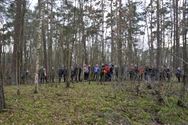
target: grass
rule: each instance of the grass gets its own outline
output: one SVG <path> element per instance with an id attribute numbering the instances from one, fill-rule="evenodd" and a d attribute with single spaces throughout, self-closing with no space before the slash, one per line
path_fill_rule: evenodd
<path id="1" fill-rule="evenodd" d="M 99 85 L 95 83 L 88 84 L 84 83 L 75 84 L 69 89 L 65 88 L 63 83 L 57 86 L 50 84 L 41 85 L 38 94 L 33 94 L 34 86 L 30 85 L 22 85 L 20 89 L 21 89 L 21 95 L 19 96 L 16 95 L 16 86 L 5 86 L 5 94 L 7 107 L 7 111 L 0 113 L 0 124 L 3 125 L 70 125 L 113 125 L 117 125 L 121 124 L 130 125 L 158 125 L 162 124 L 179 125 L 188 124 L 188 109 L 182 108 L 177 106 L 177 101 L 178 99 L 176 87 L 179 85 L 175 84 L 171 87 L 171 91 L 166 88 L 166 95 L 164 98 L 166 104 L 162 105 L 158 104 L 154 95 L 152 95 L 152 90 L 148 90 L 144 84 L 142 84 L 141 89 L 141 95 L 137 96 L 133 90 L 131 83 L 127 83 L 126 86 L 120 87 L 124 89 L 117 88 L 113 89 L 111 85 Z"/>

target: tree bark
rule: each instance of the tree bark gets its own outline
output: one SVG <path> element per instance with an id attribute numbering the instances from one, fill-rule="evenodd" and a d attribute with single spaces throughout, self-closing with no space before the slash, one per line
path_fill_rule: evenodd
<path id="1" fill-rule="evenodd" d="M 111 22 L 111 63 L 114 64 L 115 63 L 114 60 L 114 38 L 113 25 L 113 0 L 111 0 L 110 9 L 111 7 L 111 18 L 110 16 Z"/>
<path id="2" fill-rule="evenodd" d="M 47 56 L 47 47 L 46 34 L 46 28 L 44 20 L 44 18 L 43 16 L 42 23 L 42 34 L 43 48 L 43 55 L 44 59 L 43 61 L 44 69 L 45 67 L 46 71 L 48 71 L 47 65 L 48 67 L 47 59 L 48 61 Z M 47 73 L 47 74 L 48 74 L 49 73 Z"/>
<path id="3" fill-rule="evenodd" d="M 50 15 L 50 30 L 48 42 L 48 69 L 50 76 L 49 76 L 51 80 L 53 79 L 51 78 L 53 74 L 52 70 L 53 64 L 52 52 L 52 48 L 53 38 L 52 40 L 53 36 L 53 0 L 51 0 L 51 4 Z M 52 82 L 54 81 L 50 81 Z"/>
<path id="4" fill-rule="evenodd" d="M 176 51 L 176 56 L 179 57 L 180 57 L 180 53 L 179 50 L 180 46 L 179 37 L 179 16 L 178 12 L 179 8 L 178 10 L 179 6 L 178 8 L 178 2 L 179 0 L 174 1 L 177 3 L 175 3 L 175 7 L 174 10 L 175 8 L 175 13 L 176 17 L 175 18 L 175 23 L 174 21 L 175 25 L 176 29 L 175 27 L 176 31 L 175 29 L 175 40 L 176 42 L 175 41 L 176 45 L 176 49 L 175 47 Z M 175 65 L 176 63 L 176 68 L 179 67 L 179 61 L 176 59 Z"/>
<path id="5" fill-rule="evenodd" d="M 14 77 L 16 82 L 17 88 L 17 93 L 19 96 L 20 92 L 20 86 L 19 88 L 21 81 L 21 64 L 22 58 L 23 42 L 23 31 L 24 33 L 23 29 L 24 23 L 25 7 L 26 5 L 25 0 L 17 0 L 15 1 L 16 5 L 16 13 L 14 25 L 14 42 L 13 59 L 12 66 L 15 66 L 12 68 L 13 72 L 12 70 L 13 75 L 12 76 L 14 80 Z"/>
<path id="6" fill-rule="evenodd" d="M 5 110 L 5 99 L 4 92 L 3 81 L 4 83 L 3 76 L 4 76 L 2 70 L 2 60 L 1 62 L 2 56 L 2 47 L 3 39 L 2 41 L 3 37 L 2 39 L 3 36 L 0 32 L 0 70 L 1 68 L 0 73 L 0 113 L 4 108 Z"/>
<path id="7" fill-rule="evenodd" d="M 40 60 L 39 62 L 40 58 L 40 53 L 42 38 L 41 40 L 42 32 L 42 26 L 41 11 L 41 6 L 42 0 L 38 0 L 38 10 L 39 8 L 38 13 L 38 18 L 37 16 L 38 24 L 37 35 L 36 50 L 36 55 L 35 66 L 36 64 L 35 71 L 35 81 L 34 79 L 35 83 L 35 88 L 34 93 L 38 93 L 39 76 L 38 72 L 39 70 L 40 64 Z"/>
<path id="8" fill-rule="evenodd" d="M 149 46 L 150 60 L 150 66 L 152 66 L 154 62 L 153 59 L 154 59 L 153 56 L 154 58 L 153 49 L 154 49 L 153 42 L 153 29 L 152 31 L 153 27 L 153 22 L 152 24 L 153 18 L 153 0 L 150 0 L 151 8 L 151 10 L 150 15 L 151 13 L 150 18 L 150 33 Z M 149 35 L 148 36 L 149 38 Z"/>
<path id="9" fill-rule="evenodd" d="M 102 50 L 102 60 L 101 60 L 104 64 L 105 60 L 105 45 L 104 41 L 105 43 L 104 38 L 104 0 L 102 0 L 101 4 L 102 8 L 102 32 L 101 36 Z"/>
<path id="10" fill-rule="evenodd" d="M 21 12 L 22 10 L 21 17 L 22 15 L 21 22 L 21 34 L 20 38 L 21 36 L 20 41 L 20 48 L 19 46 L 20 50 L 19 48 L 20 52 L 20 58 L 19 63 L 20 63 L 19 67 L 20 71 L 19 73 L 20 85 L 22 81 L 23 82 L 22 80 L 21 82 L 21 77 L 22 73 L 25 73 L 23 72 L 24 70 L 23 66 L 24 67 L 23 61 L 24 63 L 23 58 L 24 45 L 25 43 L 23 42 L 25 42 L 24 38 L 26 37 L 24 37 L 25 33 L 24 31 L 25 31 L 24 27 L 25 23 L 25 19 L 26 7 L 26 0 L 22 0 L 22 8 Z"/>
<path id="11" fill-rule="evenodd" d="M 134 58 L 133 53 L 133 47 L 132 32 L 132 20 L 133 10 L 132 12 L 133 9 L 131 3 L 131 2 L 132 1 L 128 0 L 129 6 L 129 16 L 128 25 L 129 23 L 128 30 L 128 59 L 129 65 L 133 63 L 134 63 L 134 59 L 133 56 Z"/>
<path id="12" fill-rule="evenodd" d="M 184 70 L 183 83 L 180 94 L 180 99 L 179 97 L 178 104 L 179 106 L 183 106 L 184 107 L 185 100 L 186 94 L 186 89 L 188 86 L 187 87 L 188 83 L 188 50 L 187 52 L 188 45 L 187 47 L 188 43 L 186 39 L 187 31 L 186 27 L 188 27 L 187 22 L 188 20 L 186 18 L 188 18 L 188 17 L 186 17 L 186 9 L 188 9 L 186 6 L 187 4 L 186 0 L 184 0 L 183 9 L 183 23 L 182 30 L 183 34 L 182 38 L 183 42 L 183 66 Z"/>
<path id="13" fill-rule="evenodd" d="M 156 62 L 156 66 L 158 70 L 160 68 L 161 60 L 161 42 L 160 27 L 160 11 L 159 13 L 160 9 L 160 4 L 159 0 L 157 0 L 157 51 Z"/>

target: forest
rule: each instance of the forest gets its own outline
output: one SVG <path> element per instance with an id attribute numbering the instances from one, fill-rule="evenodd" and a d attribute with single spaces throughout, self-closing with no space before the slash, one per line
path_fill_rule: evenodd
<path id="1" fill-rule="evenodd" d="M 188 40 L 187 36 L 188 32 L 188 0 L 0 0 L 0 124 L 5 125 L 20 125 L 24 124 L 29 125 L 55 125 L 128 125 L 188 125 Z"/>

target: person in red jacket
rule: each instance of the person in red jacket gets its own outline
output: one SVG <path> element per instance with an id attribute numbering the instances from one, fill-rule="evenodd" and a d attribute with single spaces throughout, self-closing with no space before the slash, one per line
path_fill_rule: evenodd
<path id="1" fill-rule="evenodd" d="M 105 64 L 104 69 L 105 81 L 111 80 L 110 79 L 110 66 L 107 64 Z"/>

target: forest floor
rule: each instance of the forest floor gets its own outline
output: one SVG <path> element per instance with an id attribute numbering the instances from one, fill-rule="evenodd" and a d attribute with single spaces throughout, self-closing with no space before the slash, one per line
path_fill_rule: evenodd
<path id="1" fill-rule="evenodd" d="M 164 87 L 164 98 L 165 104 L 159 104 L 153 90 L 147 88 L 145 84 L 142 83 L 140 89 L 141 94 L 137 95 L 134 90 L 135 90 L 133 84 L 125 82 L 121 87 L 117 87 L 113 88 L 110 82 L 103 85 L 99 85 L 95 83 L 87 84 L 89 83 L 77 83 L 71 86 L 71 88 L 66 89 L 63 83 L 57 85 L 51 84 L 45 84 L 40 86 L 40 90 L 38 94 L 33 94 L 34 85 L 21 85 L 21 96 L 16 95 L 16 86 L 5 86 L 5 92 L 7 111 L 0 113 L 0 124 L 3 125 L 71 125 L 129 125 L 160 125 L 164 124 L 177 125 L 188 125 L 188 109 L 177 106 L 178 95 L 180 86 L 178 83 L 166 83 Z M 188 102 L 188 95 L 186 99 L 186 102 Z"/>

